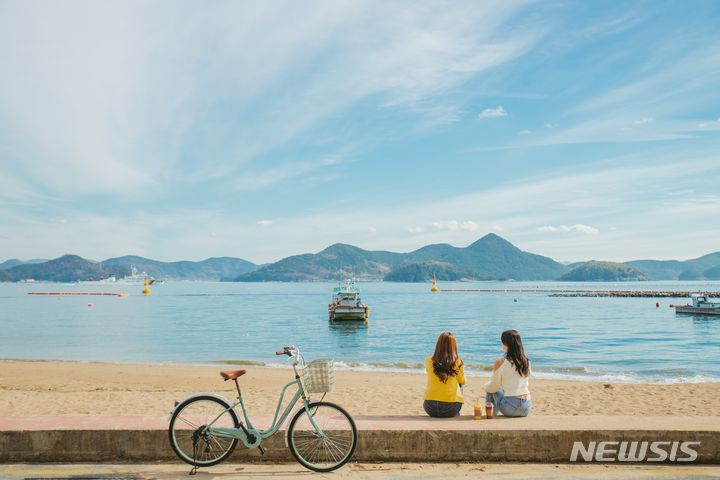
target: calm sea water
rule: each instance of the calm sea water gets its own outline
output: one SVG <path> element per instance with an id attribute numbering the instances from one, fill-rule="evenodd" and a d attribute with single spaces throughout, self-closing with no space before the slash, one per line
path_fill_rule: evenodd
<path id="1" fill-rule="evenodd" d="M 330 357 L 350 368 L 403 369 L 419 368 L 424 357 L 431 354 L 438 334 L 449 329 L 459 339 L 460 353 L 470 370 L 484 371 L 501 352 L 498 335 L 507 327 L 520 330 L 536 376 L 621 381 L 681 382 L 720 380 L 720 317 L 677 316 L 668 304 L 686 302 L 678 299 L 628 298 L 553 298 L 541 293 L 430 293 L 428 284 L 360 283 L 363 299 L 372 309 L 369 325 L 329 325 L 326 310 L 334 284 L 236 283 L 177 282 L 154 286 L 151 296 L 144 297 L 139 286 L 64 285 L 54 284 L 0 284 L 0 358 L 89 360 L 95 361 L 204 363 L 233 360 L 277 364 L 274 352 L 285 344 L 299 344 L 307 358 Z M 514 288 L 682 290 L 720 289 L 720 282 L 669 282 L 606 284 L 534 282 L 443 283 L 442 288 Z M 111 291 L 131 293 L 129 297 L 29 296 L 29 291 Z"/>

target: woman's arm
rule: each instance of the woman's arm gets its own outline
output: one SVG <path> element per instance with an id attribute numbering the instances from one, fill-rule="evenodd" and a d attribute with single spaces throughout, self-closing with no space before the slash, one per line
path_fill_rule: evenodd
<path id="1" fill-rule="evenodd" d="M 457 378 L 458 384 L 462 386 L 466 384 L 466 379 L 464 371 L 464 366 L 461 360 L 459 368 L 458 369 Z"/>
<path id="2" fill-rule="evenodd" d="M 486 392 L 491 393 L 495 393 L 501 388 L 502 384 L 502 377 L 500 367 L 502 366 L 504 359 L 500 359 L 496 360 L 493 366 L 493 370 L 492 375 L 489 382 L 485 384 L 484 388 Z"/>

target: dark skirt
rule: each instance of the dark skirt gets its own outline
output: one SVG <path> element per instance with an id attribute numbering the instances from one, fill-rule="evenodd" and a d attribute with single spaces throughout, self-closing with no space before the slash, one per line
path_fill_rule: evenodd
<path id="1" fill-rule="evenodd" d="M 423 407 L 425 411 L 430 417 L 441 418 L 449 418 L 458 416 L 463 404 L 458 402 L 446 402 L 431 400 L 424 400 Z"/>

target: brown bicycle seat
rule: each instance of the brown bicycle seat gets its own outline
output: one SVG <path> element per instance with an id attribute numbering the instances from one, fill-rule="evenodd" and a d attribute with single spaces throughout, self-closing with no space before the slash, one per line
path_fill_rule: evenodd
<path id="1" fill-rule="evenodd" d="M 220 374 L 225 381 L 230 380 L 234 380 L 243 375 L 246 373 L 246 370 L 242 369 L 238 370 L 230 371 L 221 371 Z"/>

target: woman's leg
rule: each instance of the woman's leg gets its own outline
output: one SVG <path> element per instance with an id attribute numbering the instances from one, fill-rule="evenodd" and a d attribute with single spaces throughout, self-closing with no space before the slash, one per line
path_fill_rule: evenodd
<path id="1" fill-rule="evenodd" d="M 427 415 L 431 417 L 437 417 L 437 401 L 425 400 L 423 403 L 423 407 Z"/>
<path id="2" fill-rule="evenodd" d="M 430 400 L 425 400 L 423 404 L 424 410 L 430 416 L 436 418 L 450 418 L 458 415 L 463 404 L 454 402 L 445 402 Z"/>
<path id="3" fill-rule="evenodd" d="M 489 402 L 493 404 L 494 415 L 499 415 L 501 412 L 500 408 L 501 402 L 504 397 L 504 392 L 501 388 L 497 392 L 493 393 L 486 392 L 486 402 Z"/>
<path id="4" fill-rule="evenodd" d="M 532 404 L 530 399 L 525 399 L 517 397 L 504 397 L 500 404 L 500 408 L 503 414 L 508 417 L 523 417 L 528 416 L 532 408 Z"/>

